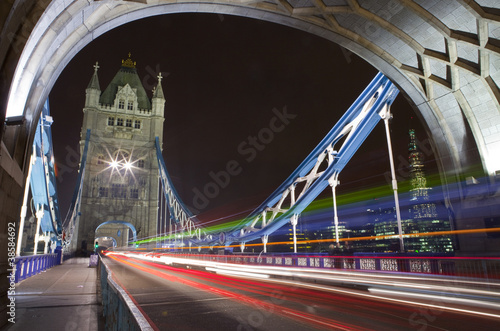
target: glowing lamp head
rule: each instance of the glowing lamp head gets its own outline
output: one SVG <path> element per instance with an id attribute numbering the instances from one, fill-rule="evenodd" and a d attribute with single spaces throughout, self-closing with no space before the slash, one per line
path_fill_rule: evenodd
<path id="1" fill-rule="evenodd" d="M 119 163 L 115 160 L 113 160 L 110 164 L 111 167 L 116 169 L 117 167 L 118 169 Z"/>
<path id="2" fill-rule="evenodd" d="M 123 167 L 127 170 L 130 170 L 132 168 L 132 164 L 131 163 L 127 161 L 127 163 L 126 161 Z"/>

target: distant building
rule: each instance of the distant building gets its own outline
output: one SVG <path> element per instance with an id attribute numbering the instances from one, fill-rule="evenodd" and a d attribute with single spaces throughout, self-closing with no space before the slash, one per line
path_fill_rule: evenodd
<path id="1" fill-rule="evenodd" d="M 414 234 L 414 236 L 404 239 L 405 250 L 408 252 L 421 252 L 444 253 L 453 251 L 453 241 L 451 235 L 439 235 L 425 236 L 420 234 L 435 232 L 447 231 L 451 230 L 450 224 L 449 220 L 439 219 L 436 204 L 430 200 L 429 192 L 433 189 L 428 187 L 424 169 L 423 156 L 419 150 L 416 141 L 415 131 L 413 129 L 408 132 L 410 137 L 409 152 L 411 193 L 409 212 L 409 218 L 401 220 L 402 230 L 403 234 Z M 375 240 L 374 244 L 370 247 L 373 251 L 380 252 L 392 252 L 399 251 L 399 246 L 398 239 L 386 238 L 386 236 L 398 236 L 398 230 L 395 212 L 395 208 L 387 208 L 389 209 L 368 210 L 372 215 L 374 223 L 374 235 L 381 238 Z"/>
<path id="2" fill-rule="evenodd" d="M 424 158 L 418 147 L 414 129 L 409 129 L 409 135 L 410 139 L 409 146 L 410 180 L 411 184 L 410 217 L 403 228 L 403 233 L 426 233 L 446 231 L 451 231 L 450 220 L 439 219 L 435 202 L 431 201 L 429 195 L 432 188 L 427 187 L 427 181 L 425 176 L 424 163 Z M 406 251 L 415 252 L 453 252 L 453 239 L 451 235 L 441 235 L 439 236 L 421 236 L 409 238 L 405 240 L 405 247 Z"/>
<path id="3" fill-rule="evenodd" d="M 428 219 L 437 217 L 436 207 L 435 203 L 429 201 L 429 192 L 433 189 L 428 187 L 424 169 L 424 159 L 422 153 L 419 151 L 414 129 L 409 130 L 410 141 L 408 150 L 409 150 L 410 175 L 411 191 L 411 200 L 410 218 L 415 220 L 420 219 Z"/>
<path id="4" fill-rule="evenodd" d="M 164 107 L 165 100 L 161 84 L 161 73 L 151 100 L 148 96 L 137 73 L 136 65 L 130 57 L 122 62 L 121 66 L 105 90 L 101 92 L 97 71 L 98 65 L 94 66 L 94 73 L 87 88 L 80 144 L 83 151 L 87 129 L 91 129 L 91 135 L 82 192 L 81 213 L 77 236 L 77 249 L 84 251 L 94 250 L 95 238 L 114 237 L 118 246 L 126 245 L 129 240 L 129 227 L 133 227 L 141 237 L 154 236 L 157 230 L 158 196 L 158 166 L 155 149 L 155 137 L 163 137 Z"/>

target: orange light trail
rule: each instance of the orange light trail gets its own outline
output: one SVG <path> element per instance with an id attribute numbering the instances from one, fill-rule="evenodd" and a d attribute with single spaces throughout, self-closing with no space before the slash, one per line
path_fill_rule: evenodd
<path id="1" fill-rule="evenodd" d="M 485 233 L 500 232 L 500 227 L 495 228 L 487 228 L 473 229 L 459 230 L 441 231 L 422 233 L 417 233 L 403 234 L 403 238 L 423 237 L 430 236 L 452 235 L 456 235 L 480 233 Z M 344 242 L 369 240 L 392 239 L 399 239 L 398 235 L 383 235 L 379 236 L 372 236 L 348 238 L 340 238 L 339 241 Z M 309 244 L 313 243 L 336 242 L 336 239 L 318 239 L 314 240 L 307 240 L 297 241 L 297 244 Z M 223 245 L 205 246 L 201 246 L 201 248 L 217 248 L 240 247 L 239 244 L 225 246 Z M 289 245 L 293 244 L 293 241 L 284 241 L 280 242 L 268 242 L 267 245 Z M 245 244 L 245 247 L 263 246 L 263 243 L 255 243 L 253 244 Z M 172 247 L 168 249 L 190 249 L 190 247 Z M 155 250 L 163 250 L 166 248 L 152 248 Z M 139 249 L 147 249 L 145 248 L 136 248 Z"/>

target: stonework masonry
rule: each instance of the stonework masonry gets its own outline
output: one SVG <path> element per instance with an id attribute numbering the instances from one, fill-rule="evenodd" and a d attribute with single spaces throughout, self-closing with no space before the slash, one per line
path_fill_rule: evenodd
<path id="1" fill-rule="evenodd" d="M 161 74 L 151 101 L 144 89 L 130 55 L 128 59 L 123 61 L 116 75 L 101 93 L 98 75 L 99 64 L 94 65 L 94 73 L 86 90 L 86 99 L 80 145 L 83 151 L 87 129 L 91 131 L 82 195 L 81 212 L 78 229 L 77 249 L 88 252 L 94 250 L 94 239 L 100 236 L 109 236 L 114 238 L 119 246 L 125 246 L 130 239 L 127 223 L 131 223 L 141 238 L 156 235 L 158 204 L 158 165 L 156 157 L 155 137 L 163 137 L 164 105 L 165 101 L 161 85 Z M 125 223 L 102 225 L 96 234 L 96 229 L 103 223 L 117 221 Z"/>

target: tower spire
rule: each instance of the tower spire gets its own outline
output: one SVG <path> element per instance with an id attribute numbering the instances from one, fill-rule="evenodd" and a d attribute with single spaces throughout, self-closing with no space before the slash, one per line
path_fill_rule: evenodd
<path id="1" fill-rule="evenodd" d="M 153 91 L 153 98 L 156 98 L 165 99 L 161 83 L 163 77 L 160 71 L 157 77 L 158 79 L 158 83 L 156 87 Z"/>
<path id="2" fill-rule="evenodd" d="M 99 100 L 101 92 L 97 72 L 99 68 L 98 62 L 96 62 L 94 66 L 94 72 L 86 90 L 86 97 L 85 106 L 88 107 L 97 107 L 99 104 Z"/>
<path id="3" fill-rule="evenodd" d="M 94 72 L 92 77 L 87 88 L 89 89 L 93 89 L 98 90 L 100 91 L 100 87 L 98 77 L 97 72 L 100 67 L 98 64 L 98 62 L 96 62 L 94 66 Z"/>
<path id="4" fill-rule="evenodd" d="M 154 88 L 153 93 L 152 103 L 153 107 L 153 113 L 159 116 L 163 117 L 164 115 L 164 111 L 165 99 L 161 83 L 163 77 L 161 73 L 161 72 L 157 75 L 158 81 L 158 85 Z"/>

